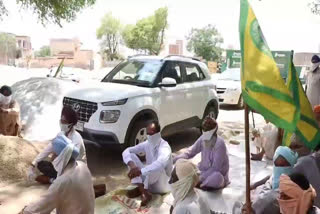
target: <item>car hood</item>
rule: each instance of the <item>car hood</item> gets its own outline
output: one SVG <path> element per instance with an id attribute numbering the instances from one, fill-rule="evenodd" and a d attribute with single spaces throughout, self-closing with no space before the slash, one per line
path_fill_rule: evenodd
<path id="1" fill-rule="evenodd" d="M 218 80 L 217 83 L 217 88 L 241 88 L 241 81 L 225 80 Z"/>
<path id="2" fill-rule="evenodd" d="M 83 85 L 79 85 L 78 88 L 67 94 L 66 93 L 66 97 L 93 102 L 105 102 L 118 100 L 139 96 L 144 95 L 148 93 L 150 93 L 150 88 L 147 88 L 136 86 L 126 84 L 110 83 L 104 83 L 102 82 L 96 83 L 97 82 Z"/>

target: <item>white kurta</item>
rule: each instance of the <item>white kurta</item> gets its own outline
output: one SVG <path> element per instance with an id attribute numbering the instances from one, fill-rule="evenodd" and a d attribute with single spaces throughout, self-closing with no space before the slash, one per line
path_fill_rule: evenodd
<path id="1" fill-rule="evenodd" d="M 50 214 L 55 208 L 57 214 L 94 214 L 94 205 L 95 197 L 93 188 L 93 184 L 91 174 L 86 164 L 80 161 L 77 161 L 72 164 L 67 166 L 63 172 L 61 176 L 58 177 L 50 187 L 45 195 L 43 195 L 39 201 L 30 205 L 24 210 L 23 214 L 33 214 L 37 213 L 44 214 Z"/>
<path id="2" fill-rule="evenodd" d="M 123 160 L 126 165 L 132 160 L 141 170 L 142 176 L 134 178 L 130 181 L 134 184 L 139 183 L 144 183 L 144 187 L 153 193 L 164 193 L 169 192 L 170 188 L 168 183 L 173 167 L 171 151 L 171 148 L 167 142 L 162 139 L 161 138 L 161 142 L 155 147 L 150 143 L 146 141 L 137 145 L 133 147 L 127 148 L 123 153 Z M 146 157 L 146 164 L 143 164 L 136 155 L 141 153 L 145 153 Z"/>
<path id="3" fill-rule="evenodd" d="M 79 155 L 77 159 L 86 163 L 87 161 L 85 148 L 82 136 L 76 131 L 74 129 L 68 136 L 68 137 L 72 142 L 79 150 Z M 47 146 L 35 159 L 32 163 L 34 165 L 35 165 L 39 162 L 45 160 L 49 155 L 53 153 L 53 149 L 51 141 Z M 63 133 L 60 132 L 58 135 Z"/>
<path id="4" fill-rule="evenodd" d="M 200 196 L 197 192 L 192 191 L 189 194 L 185 199 L 177 203 L 173 210 L 173 214 L 210 214 L 210 208 L 206 200 Z"/>
<path id="5" fill-rule="evenodd" d="M 320 104 L 320 68 L 318 68 L 316 72 L 309 72 L 307 75 L 307 79 L 306 83 L 307 85 L 307 89 L 306 93 L 312 107 L 312 108 L 315 106 Z"/>

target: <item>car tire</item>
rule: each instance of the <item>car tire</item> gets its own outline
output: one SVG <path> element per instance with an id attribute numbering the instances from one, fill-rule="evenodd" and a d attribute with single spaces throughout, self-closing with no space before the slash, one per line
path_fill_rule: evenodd
<path id="1" fill-rule="evenodd" d="M 127 147 L 131 147 L 143 142 L 144 141 L 145 141 L 147 136 L 146 132 L 146 128 L 148 124 L 148 120 L 139 120 L 133 123 L 132 129 L 129 134 L 128 142 L 127 143 Z"/>
<path id="2" fill-rule="evenodd" d="M 204 120 L 207 116 L 211 116 L 212 117 L 215 119 L 217 119 L 217 110 L 213 105 L 209 105 L 207 106 L 202 119 L 200 126 L 200 131 L 202 134 L 202 124 Z"/>
<path id="3" fill-rule="evenodd" d="M 241 94 L 237 105 L 238 108 L 243 109 L 244 107 L 244 101 L 242 96 Z"/>

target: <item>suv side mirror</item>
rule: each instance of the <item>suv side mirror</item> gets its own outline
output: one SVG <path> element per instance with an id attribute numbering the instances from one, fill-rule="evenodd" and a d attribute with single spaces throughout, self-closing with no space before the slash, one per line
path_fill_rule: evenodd
<path id="1" fill-rule="evenodd" d="M 172 78 L 166 77 L 164 78 L 163 78 L 162 82 L 158 84 L 158 86 L 163 87 L 175 87 L 177 84 L 176 80 Z"/>

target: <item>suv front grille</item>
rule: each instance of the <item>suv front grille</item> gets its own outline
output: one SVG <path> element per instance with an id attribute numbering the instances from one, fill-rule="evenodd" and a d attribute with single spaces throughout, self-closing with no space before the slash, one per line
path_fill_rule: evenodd
<path id="1" fill-rule="evenodd" d="M 217 88 L 217 93 L 219 94 L 223 94 L 226 90 L 226 88 Z"/>
<path id="2" fill-rule="evenodd" d="M 97 103 L 80 100 L 66 97 L 64 97 L 63 102 L 63 106 L 69 106 L 71 107 L 77 112 L 79 121 L 86 122 L 88 122 L 91 116 L 97 111 L 98 107 L 97 108 Z"/>

